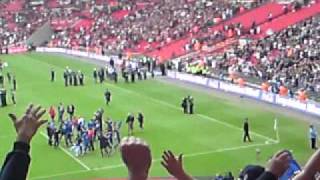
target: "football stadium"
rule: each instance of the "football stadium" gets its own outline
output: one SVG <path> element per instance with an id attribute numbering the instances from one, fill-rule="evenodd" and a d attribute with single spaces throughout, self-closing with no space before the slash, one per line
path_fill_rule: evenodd
<path id="1" fill-rule="evenodd" d="M 0 0 L 0 155 L 1 161 L 0 180 L 124 180 L 144 180 L 148 179 L 167 180 L 173 179 L 184 180 L 198 179 L 209 180 L 290 180 L 311 180 L 320 178 L 320 156 L 318 135 L 320 111 L 320 0 L 114 0 Z"/>

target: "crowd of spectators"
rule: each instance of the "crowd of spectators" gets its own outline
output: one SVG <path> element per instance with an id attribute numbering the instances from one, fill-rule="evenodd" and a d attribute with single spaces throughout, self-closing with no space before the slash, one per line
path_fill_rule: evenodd
<path id="1" fill-rule="evenodd" d="M 316 16 L 306 21 L 288 28 L 282 32 L 274 34 L 267 38 L 259 41 L 253 42 L 243 46 L 234 46 L 234 52 L 226 54 L 224 60 L 216 64 L 216 69 L 221 72 L 230 74 L 235 73 L 240 73 L 249 79 L 253 77 L 257 79 L 261 82 L 268 82 L 271 86 L 271 90 L 275 93 L 279 93 L 281 85 L 287 88 L 292 92 L 302 89 L 312 93 L 316 93 L 320 91 L 319 74 L 320 67 L 319 64 L 319 58 L 320 54 L 319 47 L 320 33 L 320 16 Z"/>
<path id="2" fill-rule="evenodd" d="M 38 28 L 49 20 L 50 16 L 54 16 L 58 14 L 60 16 L 64 15 L 64 11 L 52 11 L 47 8 L 43 6 L 36 6 L 32 7 L 27 4 L 23 4 L 23 9 L 17 12 L 8 10 L 5 9 L 5 6 L 3 7 L 0 6 L 0 48 L 3 47 L 17 46 L 26 44 L 26 41 Z"/>
<path id="3" fill-rule="evenodd" d="M 28 24 L 20 23 L 22 17 L 18 15 L 14 15 L 9 12 L 5 12 L 7 13 L 1 13 L 0 16 L 0 47 L 7 46 L 19 43 L 26 40 L 30 35 L 32 31 L 31 26 L 31 24 Z M 20 26 L 25 26 L 25 30 L 23 31 L 22 32 Z M 12 22 L 7 22 L 10 21 Z"/>
<path id="4" fill-rule="evenodd" d="M 197 34 L 206 32 L 207 28 L 217 23 L 215 19 L 225 20 L 232 17 L 241 11 L 254 7 L 266 1 L 265 0 L 255 1 L 251 3 L 221 0 L 216 1 L 208 0 L 201 1 L 195 0 L 126 0 L 119 0 L 114 2 L 93 0 L 89 2 L 83 2 L 78 0 L 72 1 L 67 1 L 54 7 L 50 7 L 50 0 L 44 0 L 43 4 L 33 5 L 29 3 L 23 3 L 22 9 L 16 12 L 6 11 L 5 7 L 0 7 L 1 11 L 0 16 L 0 46 L 5 46 L 24 42 L 35 30 L 48 21 L 67 20 L 72 22 L 57 30 L 52 37 L 51 45 L 62 47 L 100 47 L 107 50 L 120 51 L 141 48 L 145 50 L 159 48 L 173 41 L 192 34 Z M 90 23 L 78 26 L 75 24 L 81 20 L 86 20 Z M 122 15 L 116 16 L 117 13 Z"/>
<path id="5" fill-rule="evenodd" d="M 252 26 L 246 27 L 240 22 L 232 23 L 223 23 L 223 28 L 216 28 L 215 31 L 211 32 L 205 32 L 205 31 L 197 36 L 191 39 L 190 43 L 186 45 L 186 50 L 198 50 L 196 46 L 195 46 L 198 42 L 201 46 L 205 46 L 210 47 L 215 45 L 220 42 L 221 42 L 230 38 L 241 38 L 242 36 L 251 35 L 256 35 L 261 33 L 261 29 L 260 24 L 255 21 L 253 21 L 251 25 Z M 283 5 L 282 3 L 282 10 L 283 12 L 276 16 L 278 16 L 284 15 L 290 12 L 294 12 L 297 11 L 303 7 L 309 5 L 311 1 L 307 0 L 303 2 L 301 1 L 294 1 L 288 4 L 284 3 Z M 268 13 L 268 21 L 272 21 L 275 18 L 272 13 Z M 214 18 L 213 22 L 219 22 L 222 20 L 226 20 L 224 19 Z M 241 12 L 245 11 L 241 5 L 240 7 L 237 11 L 241 13 Z"/>
<path id="6" fill-rule="evenodd" d="M 97 22 L 92 31 L 102 34 L 109 38 L 115 39 L 115 48 L 106 43 L 106 48 L 118 50 L 133 49 L 142 43 L 155 44 L 156 48 L 161 47 L 173 41 L 181 38 L 191 33 L 197 33 L 202 30 L 213 24 L 212 20 L 216 17 L 220 17 L 225 20 L 231 17 L 238 12 L 240 4 L 233 4 L 232 2 L 220 0 L 218 1 L 206 1 L 166 0 L 161 0 L 153 2 L 153 4 L 145 7 L 137 11 L 133 11 L 125 18 L 119 21 L 115 21 L 112 19 L 108 19 L 108 16 L 103 16 L 95 22 Z M 146 49 L 153 48 L 150 46 L 146 46 Z M 102 29 L 98 26 L 104 26 Z"/>
<path id="7" fill-rule="evenodd" d="M 198 69 L 200 74 L 215 75 L 218 77 L 243 78 L 249 82 L 258 84 L 267 83 L 271 92 L 280 93 L 281 87 L 285 87 L 289 96 L 293 97 L 296 92 L 305 91 L 310 95 L 316 95 L 320 90 L 319 72 L 320 68 L 319 59 L 320 53 L 319 49 L 320 31 L 320 17 L 319 15 L 298 24 L 292 26 L 278 33 L 275 33 L 264 39 L 256 40 L 246 40 L 242 43 L 238 43 L 232 46 L 229 51 L 225 51 L 221 56 L 208 56 L 204 57 L 196 56 L 185 60 L 186 67 L 192 65 L 197 66 L 202 63 L 206 67 Z M 184 68 L 187 71 L 192 71 Z"/>

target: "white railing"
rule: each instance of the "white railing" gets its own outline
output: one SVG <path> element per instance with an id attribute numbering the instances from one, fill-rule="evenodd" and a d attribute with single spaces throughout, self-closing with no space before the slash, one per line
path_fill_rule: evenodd
<path id="1" fill-rule="evenodd" d="M 94 59 L 101 61 L 108 62 L 112 59 L 116 62 L 118 62 L 118 56 L 110 55 L 101 55 L 89 52 L 82 51 L 69 49 L 61 48 L 51 48 L 43 47 L 40 47 L 36 48 L 36 51 L 39 52 L 58 53 L 61 53 L 69 55 Z"/>

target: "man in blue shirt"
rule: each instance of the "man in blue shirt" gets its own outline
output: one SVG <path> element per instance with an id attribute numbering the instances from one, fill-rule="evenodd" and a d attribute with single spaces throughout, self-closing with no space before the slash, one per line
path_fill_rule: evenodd
<path id="1" fill-rule="evenodd" d="M 317 149 L 316 143 L 317 141 L 317 132 L 314 126 L 312 125 L 310 125 L 309 131 L 309 135 L 311 142 L 311 148 L 315 150 Z"/>
<path id="2" fill-rule="evenodd" d="M 90 140 L 88 135 L 88 131 L 84 131 L 83 135 L 82 136 L 84 148 L 84 153 L 87 153 L 89 151 L 90 147 L 89 146 Z"/>
<path id="3" fill-rule="evenodd" d="M 50 120 L 52 121 L 48 122 L 47 128 L 48 142 L 48 143 L 51 147 L 53 143 L 52 139 L 54 134 L 55 128 L 55 126 L 54 121 Z"/>
<path id="4" fill-rule="evenodd" d="M 73 134 L 72 130 L 73 132 L 72 127 L 72 122 L 69 120 L 65 122 L 65 137 L 66 145 L 67 147 L 72 146 L 73 142 L 72 141 L 72 132 Z"/>

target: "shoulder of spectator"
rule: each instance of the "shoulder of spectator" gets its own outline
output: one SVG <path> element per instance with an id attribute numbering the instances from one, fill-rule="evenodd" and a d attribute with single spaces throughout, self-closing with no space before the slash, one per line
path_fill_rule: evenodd
<path id="1" fill-rule="evenodd" d="M 277 180 L 278 178 L 272 173 L 268 171 L 266 171 L 257 179 L 260 180 Z"/>

